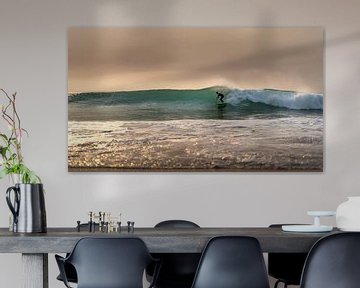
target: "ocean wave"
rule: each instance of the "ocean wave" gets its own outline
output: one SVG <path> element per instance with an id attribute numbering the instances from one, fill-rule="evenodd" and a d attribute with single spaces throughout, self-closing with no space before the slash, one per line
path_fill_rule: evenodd
<path id="1" fill-rule="evenodd" d="M 232 89 L 227 92 L 226 98 L 226 102 L 234 106 L 241 105 L 243 102 L 248 101 L 255 103 L 261 103 L 272 106 L 297 110 L 308 110 L 312 109 L 321 110 L 323 109 L 323 96 L 319 94 L 309 93 L 300 93 L 292 91 L 272 90 L 268 89 L 260 90 L 250 90 Z"/>
<path id="2" fill-rule="evenodd" d="M 323 110 L 323 96 L 320 94 L 268 89 L 232 89 L 224 87 L 211 87 L 209 88 L 194 90 L 173 90 L 169 89 L 163 90 L 150 90 L 138 91 L 82 93 L 69 95 L 69 103 L 79 103 L 91 105 L 103 105 L 107 106 L 118 105 L 132 105 L 130 104 L 140 105 L 145 103 L 157 105 L 168 104 L 172 103 L 187 106 L 192 105 L 205 107 L 209 104 L 213 103 L 216 98 L 216 91 L 222 92 L 225 96 L 224 101 L 232 106 L 249 106 L 249 102 L 257 104 L 261 103 L 270 106 L 298 110 Z"/>
<path id="3" fill-rule="evenodd" d="M 154 90 L 82 93 L 68 96 L 69 109 L 69 120 L 84 121 L 130 120 L 134 121 L 138 120 L 147 121 L 155 120 L 198 119 L 219 119 L 228 120 L 252 118 L 277 118 L 290 116 L 295 117 L 305 114 L 317 116 L 322 115 L 323 103 L 323 96 L 319 94 L 305 93 L 290 91 L 265 89 L 261 90 L 249 89 L 245 90 L 222 87 L 210 87 L 205 89 L 191 90 Z M 223 93 L 226 104 L 222 103 L 217 98 L 216 92 Z"/>

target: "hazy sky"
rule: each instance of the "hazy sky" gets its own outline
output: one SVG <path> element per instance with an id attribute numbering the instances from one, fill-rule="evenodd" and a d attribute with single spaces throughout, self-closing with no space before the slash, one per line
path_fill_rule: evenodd
<path id="1" fill-rule="evenodd" d="M 242 88 L 272 88 L 311 92 L 323 92 L 323 29 L 319 28 L 70 28 L 68 35 L 68 92 L 101 91 L 117 91 L 170 88 L 174 89 L 193 88 L 200 88 L 218 85 Z"/>

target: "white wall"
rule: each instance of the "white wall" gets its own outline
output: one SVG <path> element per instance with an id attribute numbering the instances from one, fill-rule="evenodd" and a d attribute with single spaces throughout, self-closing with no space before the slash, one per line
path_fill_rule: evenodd
<path id="1" fill-rule="evenodd" d="M 125 220 L 134 220 L 137 226 L 151 226 L 165 218 L 185 218 L 196 221 L 202 226 L 265 226 L 277 222 L 307 222 L 312 220 L 305 214 L 308 209 L 332 210 L 349 195 L 360 195 L 359 187 L 360 139 L 359 127 L 360 119 L 360 22 L 358 14 L 360 10 L 360 0 L 292 0 L 197 0 L 108 1 L 90 0 L 0 0 L 0 86 L 8 91 L 17 91 L 20 111 L 24 127 L 31 133 L 24 146 L 24 154 L 29 165 L 42 177 L 47 192 L 46 197 L 48 226 L 73 226 L 78 219 L 85 220 L 88 210 L 104 210 L 123 213 Z M 326 95 L 325 100 L 325 169 L 323 173 L 67 173 L 67 28 L 71 26 L 238 26 L 321 26 L 325 28 L 326 37 L 325 76 Z M 20 287 L 20 256 L 2 254 L 0 258 L 0 271 L 1 287 Z M 8 221 L 8 210 L 5 201 L 5 189 L 9 184 L 3 179 L 0 188 L 4 193 L 0 205 L 0 226 L 6 226 Z M 50 255 L 50 287 L 62 287 L 54 278 L 57 272 L 54 259 Z"/>

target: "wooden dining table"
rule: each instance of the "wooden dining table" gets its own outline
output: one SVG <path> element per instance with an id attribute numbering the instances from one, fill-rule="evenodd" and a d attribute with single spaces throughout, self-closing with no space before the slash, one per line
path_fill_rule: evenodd
<path id="1" fill-rule="evenodd" d="M 126 226 L 119 232 L 115 232 L 107 233 L 98 231 L 94 232 L 90 232 L 86 229 L 82 230 L 79 233 L 76 228 L 48 228 L 47 233 L 32 233 L 25 234 L 9 232 L 7 228 L 0 228 L 0 253 L 22 253 L 23 288 L 48 288 L 48 253 L 66 253 L 71 251 L 77 241 L 84 237 L 139 237 L 144 241 L 151 253 L 201 253 L 209 239 L 216 236 L 231 235 L 251 236 L 257 238 L 264 253 L 272 252 L 285 253 L 299 253 L 308 252 L 317 240 L 329 234 L 338 233 L 337 229 L 327 233 L 305 233 L 283 232 L 280 227 L 269 228 L 261 227 L 234 227 L 212 228 L 137 228 L 129 232 Z"/>

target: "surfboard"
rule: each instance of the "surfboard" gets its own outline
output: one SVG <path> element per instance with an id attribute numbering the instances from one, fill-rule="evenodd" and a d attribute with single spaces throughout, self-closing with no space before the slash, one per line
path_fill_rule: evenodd
<path id="1" fill-rule="evenodd" d="M 217 106 L 221 108 L 226 106 L 227 103 L 222 102 L 218 101 L 217 104 Z"/>

